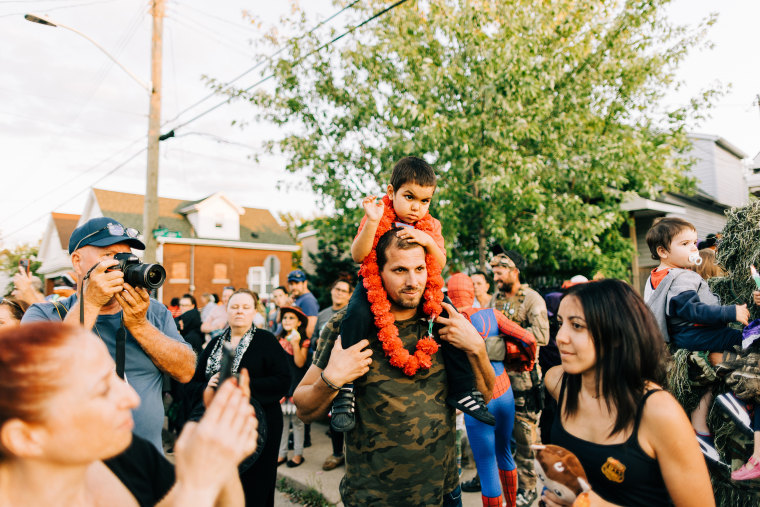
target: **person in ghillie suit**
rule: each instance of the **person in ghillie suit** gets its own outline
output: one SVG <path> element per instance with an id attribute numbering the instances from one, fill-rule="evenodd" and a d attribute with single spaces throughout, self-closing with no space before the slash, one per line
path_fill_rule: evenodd
<path id="1" fill-rule="evenodd" d="M 647 281 L 644 293 L 644 300 L 652 311 L 665 338 L 674 348 L 694 351 L 721 352 L 742 344 L 742 331 L 727 327 L 728 323 L 737 321 L 747 326 L 749 315 L 746 304 L 722 306 L 702 277 L 688 268 L 699 262 L 696 228 L 690 223 L 677 217 L 666 217 L 655 221 L 646 238 L 653 259 L 660 260 L 659 266 L 653 270 Z M 698 406 L 690 415 L 692 424 L 705 457 L 717 463 L 721 463 L 707 421 L 708 410 L 712 402 L 712 393 L 708 392 L 702 398 Z"/>
<path id="2" fill-rule="evenodd" d="M 645 299 L 657 318 L 673 353 L 673 358 L 668 377 L 668 388 L 692 417 L 692 423 L 700 414 L 714 434 L 714 461 L 708 460 L 716 501 L 719 506 L 757 505 L 760 500 L 760 489 L 747 482 L 739 484 L 730 477 L 732 467 L 735 473 L 752 453 L 752 439 L 736 422 L 740 414 L 749 428 L 749 416 L 731 391 L 737 393 L 742 399 L 751 400 L 760 392 L 760 370 L 754 376 L 748 371 L 757 369 L 758 357 L 753 349 L 741 350 L 742 333 L 727 326 L 732 317 L 745 323 L 750 312 L 758 313 L 755 306 L 748 311 L 744 300 L 736 294 L 750 294 L 749 267 L 731 258 L 727 264 L 723 250 L 718 250 L 718 261 L 726 270 L 725 277 L 718 276 L 711 279 L 709 285 L 693 272 L 675 267 L 660 269 L 665 263 L 674 263 L 681 257 L 696 254 L 695 233 L 692 225 L 682 219 L 668 218 L 657 221 L 647 235 L 653 257 L 659 249 L 669 260 L 664 262 L 659 254 L 661 266 L 654 270 L 645 290 Z M 673 296 L 683 295 L 680 299 L 697 306 L 691 313 L 703 316 L 710 313 L 719 317 L 711 324 L 694 326 L 696 319 L 678 321 L 678 314 L 684 315 L 684 308 L 679 308 L 679 300 L 672 304 Z M 726 229 L 741 229 L 744 237 L 746 217 L 732 217 L 736 210 L 728 213 L 729 219 Z M 740 238 L 729 235 L 722 244 L 727 253 L 735 250 L 730 244 L 744 242 Z M 675 325 L 692 322 L 692 329 L 680 329 Z M 726 399 L 733 400 L 732 407 L 726 408 Z M 740 248 L 742 255 L 748 251 L 746 246 Z M 687 241 L 679 247 L 679 239 Z"/>

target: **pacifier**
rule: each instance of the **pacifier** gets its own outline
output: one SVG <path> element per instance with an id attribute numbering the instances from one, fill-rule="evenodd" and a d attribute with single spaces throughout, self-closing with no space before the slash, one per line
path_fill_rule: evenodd
<path id="1" fill-rule="evenodd" d="M 702 264 L 703 260 L 697 251 L 693 253 L 688 257 L 690 263 L 696 265 L 694 266 L 698 266 Z"/>

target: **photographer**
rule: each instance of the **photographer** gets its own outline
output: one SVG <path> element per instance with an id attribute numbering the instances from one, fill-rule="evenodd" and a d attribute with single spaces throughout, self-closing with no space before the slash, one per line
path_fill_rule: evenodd
<path id="1" fill-rule="evenodd" d="M 133 412 L 135 423 L 134 432 L 152 443 L 157 449 L 162 450 L 161 436 L 164 414 L 162 399 L 162 371 L 183 383 L 191 380 L 195 366 L 195 355 L 189 345 L 182 339 L 170 314 L 164 305 L 150 298 L 147 290 L 142 287 L 134 287 L 125 282 L 123 271 L 116 269 L 109 270 L 120 263 L 113 257 L 120 253 L 131 253 L 131 248 L 143 250 L 145 246 L 137 237 L 138 231 L 126 228 L 112 218 L 93 218 L 74 230 L 69 241 L 71 261 L 78 280 L 77 294 L 54 302 L 34 304 L 25 314 L 22 323 L 41 321 L 64 321 L 71 324 L 78 324 L 82 310 L 85 328 L 92 331 L 104 341 L 117 364 L 117 373 L 123 367 L 124 378 L 140 395 L 140 405 Z M 119 357 L 118 336 L 125 332 L 123 359 Z M 80 310 L 79 296 L 83 285 L 84 309 Z"/>

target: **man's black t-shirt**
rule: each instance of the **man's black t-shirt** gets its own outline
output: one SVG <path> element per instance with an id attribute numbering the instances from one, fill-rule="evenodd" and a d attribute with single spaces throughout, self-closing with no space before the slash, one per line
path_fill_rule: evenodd
<path id="1" fill-rule="evenodd" d="M 125 451 L 114 457 L 103 461 L 106 465 L 126 487 L 136 499 L 141 507 L 153 507 L 168 493 L 175 481 L 175 473 L 173 465 L 149 442 L 133 434 L 132 443 Z"/>

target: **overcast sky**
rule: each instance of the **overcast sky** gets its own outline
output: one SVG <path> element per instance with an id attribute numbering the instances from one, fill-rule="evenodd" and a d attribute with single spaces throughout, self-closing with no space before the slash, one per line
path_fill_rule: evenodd
<path id="1" fill-rule="evenodd" d="M 23 13 L 45 14 L 92 37 L 145 82 L 150 79 L 151 20 L 147 0 L 0 0 L 0 160 L 3 194 L 0 204 L 0 228 L 5 246 L 39 240 L 50 211 L 81 213 L 89 186 L 136 193 L 144 193 L 146 156 L 144 152 L 149 95 L 87 40 L 67 30 L 34 24 L 23 20 Z M 273 132 L 271 126 L 250 124 L 244 129 L 230 125 L 232 120 L 253 120 L 254 108 L 240 103 L 226 105 L 177 131 L 179 137 L 161 143 L 159 195 L 192 200 L 220 190 L 242 205 L 311 216 L 320 212 L 312 194 L 302 186 L 300 178 L 283 172 L 284 161 L 275 157 L 262 157 L 258 164 L 249 158 Z M 227 81 L 256 64 L 250 42 L 260 32 L 242 19 L 243 9 L 255 12 L 266 22 L 273 23 L 288 10 L 288 2 L 167 0 L 167 15 L 164 27 L 162 133 L 221 101 L 216 96 L 191 109 L 187 108 L 210 93 L 199 78 L 205 74 Z M 676 21 L 694 23 L 714 10 L 720 17 L 709 33 L 715 49 L 694 52 L 683 65 L 679 77 L 687 83 L 667 101 L 678 105 L 715 82 L 732 83 L 731 91 L 718 102 L 711 117 L 697 132 L 720 135 L 752 157 L 760 148 L 760 108 L 754 103 L 760 90 L 760 66 L 756 65 L 757 37 L 752 35 L 760 12 L 760 2 L 753 0 L 676 0 L 667 13 Z M 316 23 L 338 10 L 326 0 L 302 1 Z M 249 87 L 259 74 L 251 73 L 236 84 Z M 343 15 L 332 22 L 339 29 L 354 17 Z"/>

